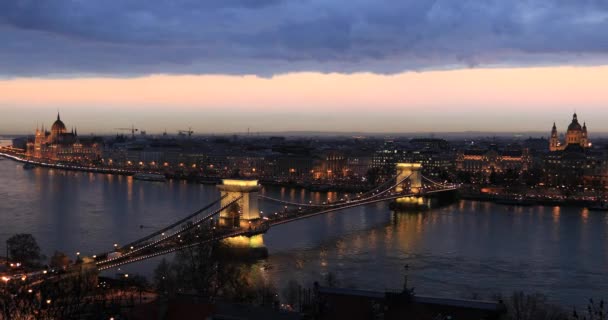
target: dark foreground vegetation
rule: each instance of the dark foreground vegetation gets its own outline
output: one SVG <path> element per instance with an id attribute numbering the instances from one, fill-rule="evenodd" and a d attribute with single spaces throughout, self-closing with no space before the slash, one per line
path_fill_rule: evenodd
<path id="1" fill-rule="evenodd" d="M 65 254 L 56 251 L 48 260 L 41 253 L 35 238 L 27 234 L 18 234 L 8 239 L 9 259 L 4 261 L 0 291 L 0 319 L 143 319 L 152 312 L 160 319 L 172 319 L 177 305 L 181 311 L 204 310 L 210 315 L 235 316 L 246 308 L 245 318 L 263 317 L 270 319 L 327 319 L 353 310 L 352 304 L 342 311 L 340 304 L 331 301 L 331 292 L 357 293 L 354 285 L 342 283 L 337 275 L 331 272 L 322 277 L 316 283 L 304 285 L 292 279 L 279 291 L 267 277 L 264 270 L 233 258 L 230 247 L 221 243 L 213 245 L 203 245 L 178 252 L 172 261 L 163 259 L 156 268 L 150 283 L 146 278 L 135 275 L 117 274 L 115 278 L 100 277 L 96 270 L 88 268 L 78 256 L 74 262 Z M 545 295 L 516 292 L 506 296 L 496 295 L 488 299 L 497 305 L 496 311 L 477 319 L 526 320 L 608 320 L 607 308 L 602 300 L 589 300 L 588 307 L 583 309 L 570 306 L 560 306 L 550 302 Z M 423 307 L 414 290 L 404 284 L 404 291 L 386 294 L 363 307 L 359 306 L 361 319 L 399 319 L 406 315 L 413 315 L 420 319 L 460 319 L 443 308 Z M 26 277 L 34 270 L 44 270 L 46 277 L 34 278 Z M 79 272 L 62 272 L 69 266 L 81 267 Z M 463 301 L 480 300 L 479 296 L 474 295 Z M 191 314 L 195 319 L 202 314 Z"/>

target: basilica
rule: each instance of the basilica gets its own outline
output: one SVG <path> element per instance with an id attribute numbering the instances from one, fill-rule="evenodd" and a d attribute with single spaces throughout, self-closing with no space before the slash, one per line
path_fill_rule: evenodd
<path id="1" fill-rule="evenodd" d="M 549 149 L 551 152 L 558 151 L 562 151 L 573 146 L 580 147 L 584 149 L 591 147 L 591 143 L 588 138 L 587 129 L 585 122 L 582 127 L 578 121 L 577 114 L 574 112 L 572 121 L 568 127 L 566 133 L 565 140 L 562 144 L 558 136 L 557 129 L 555 123 L 553 125 L 549 142 Z"/>
<path id="2" fill-rule="evenodd" d="M 51 127 L 50 132 L 44 128 L 36 128 L 34 137 L 27 142 L 26 149 L 26 155 L 31 158 L 58 161 L 94 161 L 100 158 L 101 154 L 101 144 L 93 139 L 81 139 L 78 137 L 77 130 L 73 128 L 69 133 L 58 112 L 57 118 Z"/>

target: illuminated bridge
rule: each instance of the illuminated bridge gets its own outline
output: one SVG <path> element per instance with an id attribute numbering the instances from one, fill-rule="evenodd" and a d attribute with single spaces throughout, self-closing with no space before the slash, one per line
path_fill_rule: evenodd
<path id="1" fill-rule="evenodd" d="M 67 270 L 69 274 L 76 274 L 85 270 L 101 271 L 152 258 L 199 245 L 230 239 L 254 238 L 265 233 L 272 227 L 315 216 L 345 209 L 391 200 L 407 202 L 420 200 L 427 197 L 457 190 L 457 186 L 434 181 L 421 174 L 421 165 L 414 163 L 401 163 L 396 165 L 396 174 L 393 178 L 369 191 L 334 201 L 300 203 L 273 198 L 259 194 L 261 187 L 256 180 L 224 179 L 222 184 L 218 185 L 221 194 L 219 198 L 193 213 L 163 228 L 124 245 L 116 244 L 106 252 L 83 258 L 81 264 L 73 266 Z M 262 217 L 258 208 L 258 199 L 280 203 L 285 209 Z M 27 274 L 35 278 L 55 277 L 41 269 Z"/>
<path id="2" fill-rule="evenodd" d="M 365 193 L 361 193 L 351 197 L 345 197 L 335 201 L 299 203 L 273 198 L 259 194 L 261 187 L 256 180 L 225 179 L 218 187 L 222 193 L 220 197 L 199 210 L 159 230 L 125 245 L 115 244 L 113 249 L 107 252 L 94 255 L 91 262 L 101 271 L 163 255 L 187 248 L 235 237 L 253 237 L 267 232 L 271 227 L 327 213 L 374 203 L 398 199 L 414 199 L 457 190 L 456 186 L 438 182 L 421 175 L 421 164 L 401 163 L 396 166 L 396 176 L 385 183 Z M 258 208 L 258 199 L 277 202 L 284 205 L 284 210 L 263 216 Z"/>

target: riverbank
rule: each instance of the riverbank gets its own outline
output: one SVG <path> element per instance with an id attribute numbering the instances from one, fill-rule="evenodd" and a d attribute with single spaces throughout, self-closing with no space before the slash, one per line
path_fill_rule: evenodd
<path id="1" fill-rule="evenodd" d="M 134 175 L 138 173 L 148 173 L 152 172 L 156 173 L 163 174 L 169 179 L 180 180 L 196 183 L 212 185 L 216 185 L 221 183 L 222 177 L 200 176 L 177 174 L 168 174 L 158 171 L 125 169 L 119 168 L 113 168 L 95 167 L 79 165 L 52 163 L 25 159 L 9 153 L 4 152 L 0 152 L 0 156 L 25 164 L 47 168 L 74 171 L 91 172 L 104 174 L 127 175 Z M 280 181 L 264 179 L 260 179 L 259 183 L 264 186 L 274 186 L 294 188 L 301 188 L 308 191 L 321 192 L 349 192 L 353 193 L 360 192 L 366 192 L 374 186 L 356 185 L 336 185 L 328 184 L 291 181 Z"/>
<path id="2" fill-rule="evenodd" d="M 563 198 L 555 199 L 551 198 L 535 197 L 534 198 L 530 197 L 523 198 L 510 195 L 501 195 L 501 196 L 486 194 L 477 194 L 464 192 L 460 192 L 460 199 L 466 200 L 486 202 L 490 202 L 501 205 L 520 206 L 531 206 L 535 205 L 546 206 L 559 206 L 583 208 L 588 208 L 595 205 L 597 201 L 572 198 Z"/>
<path id="3" fill-rule="evenodd" d="M 17 156 L 2 152 L 0 156 L 25 164 L 23 165 L 28 164 L 41 167 L 48 168 L 58 169 L 72 171 L 76 171 L 89 172 L 107 174 L 128 175 L 132 175 L 140 171 L 122 169 L 116 168 L 103 168 L 86 166 L 78 165 L 60 164 L 56 163 L 50 163 L 39 161 L 30 160 L 21 158 Z"/>

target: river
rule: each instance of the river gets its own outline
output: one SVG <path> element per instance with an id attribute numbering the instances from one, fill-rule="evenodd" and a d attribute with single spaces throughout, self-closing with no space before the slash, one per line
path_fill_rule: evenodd
<path id="1" fill-rule="evenodd" d="M 372 290 L 398 289 L 402 286 L 404 265 L 409 265 L 409 282 L 420 294 L 465 298 L 475 294 L 481 297 L 488 297 L 496 293 L 508 294 L 516 290 L 545 293 L 552 300 L 567 305 L 584 305 L 588 298 L 608 298 L 608 214 L 569 207 L 513 207 L 473 201 L 460 201 L 452 205 L 425 212 L 393 213 L 386 202 L 332 213 L 272 228 L 263 238 L 270 256 L 257 264 L 270 267 L 263 271 L 280 289 L 290 278 L 306 284 L 319 280 L 329 272 L 335 273 L 342 285 Z M 215 187 L 176 181 L 161 183 L 135 181 L 130 177 L 66 171 L 40 168 L 25 171 L 20 163 L 0 159 L 0 242 L 16 233 L 32 233 L 47 256 L 58 250 L 74 255 L 78 251 L 85 255 L 109 250 L 114 243 L 126 243 L 195 211 L 220 195 Z M 296 189 L 274 187 L 265 189 L 267 195 L 299 202 L 341 197 L 341 194 L 312 192 Z M 159 259 L 124 267 L 126 271 L 150 275 Z M 277 205 L 262 201 L 259 208 L 268 212 L 275 210 Z"/>

